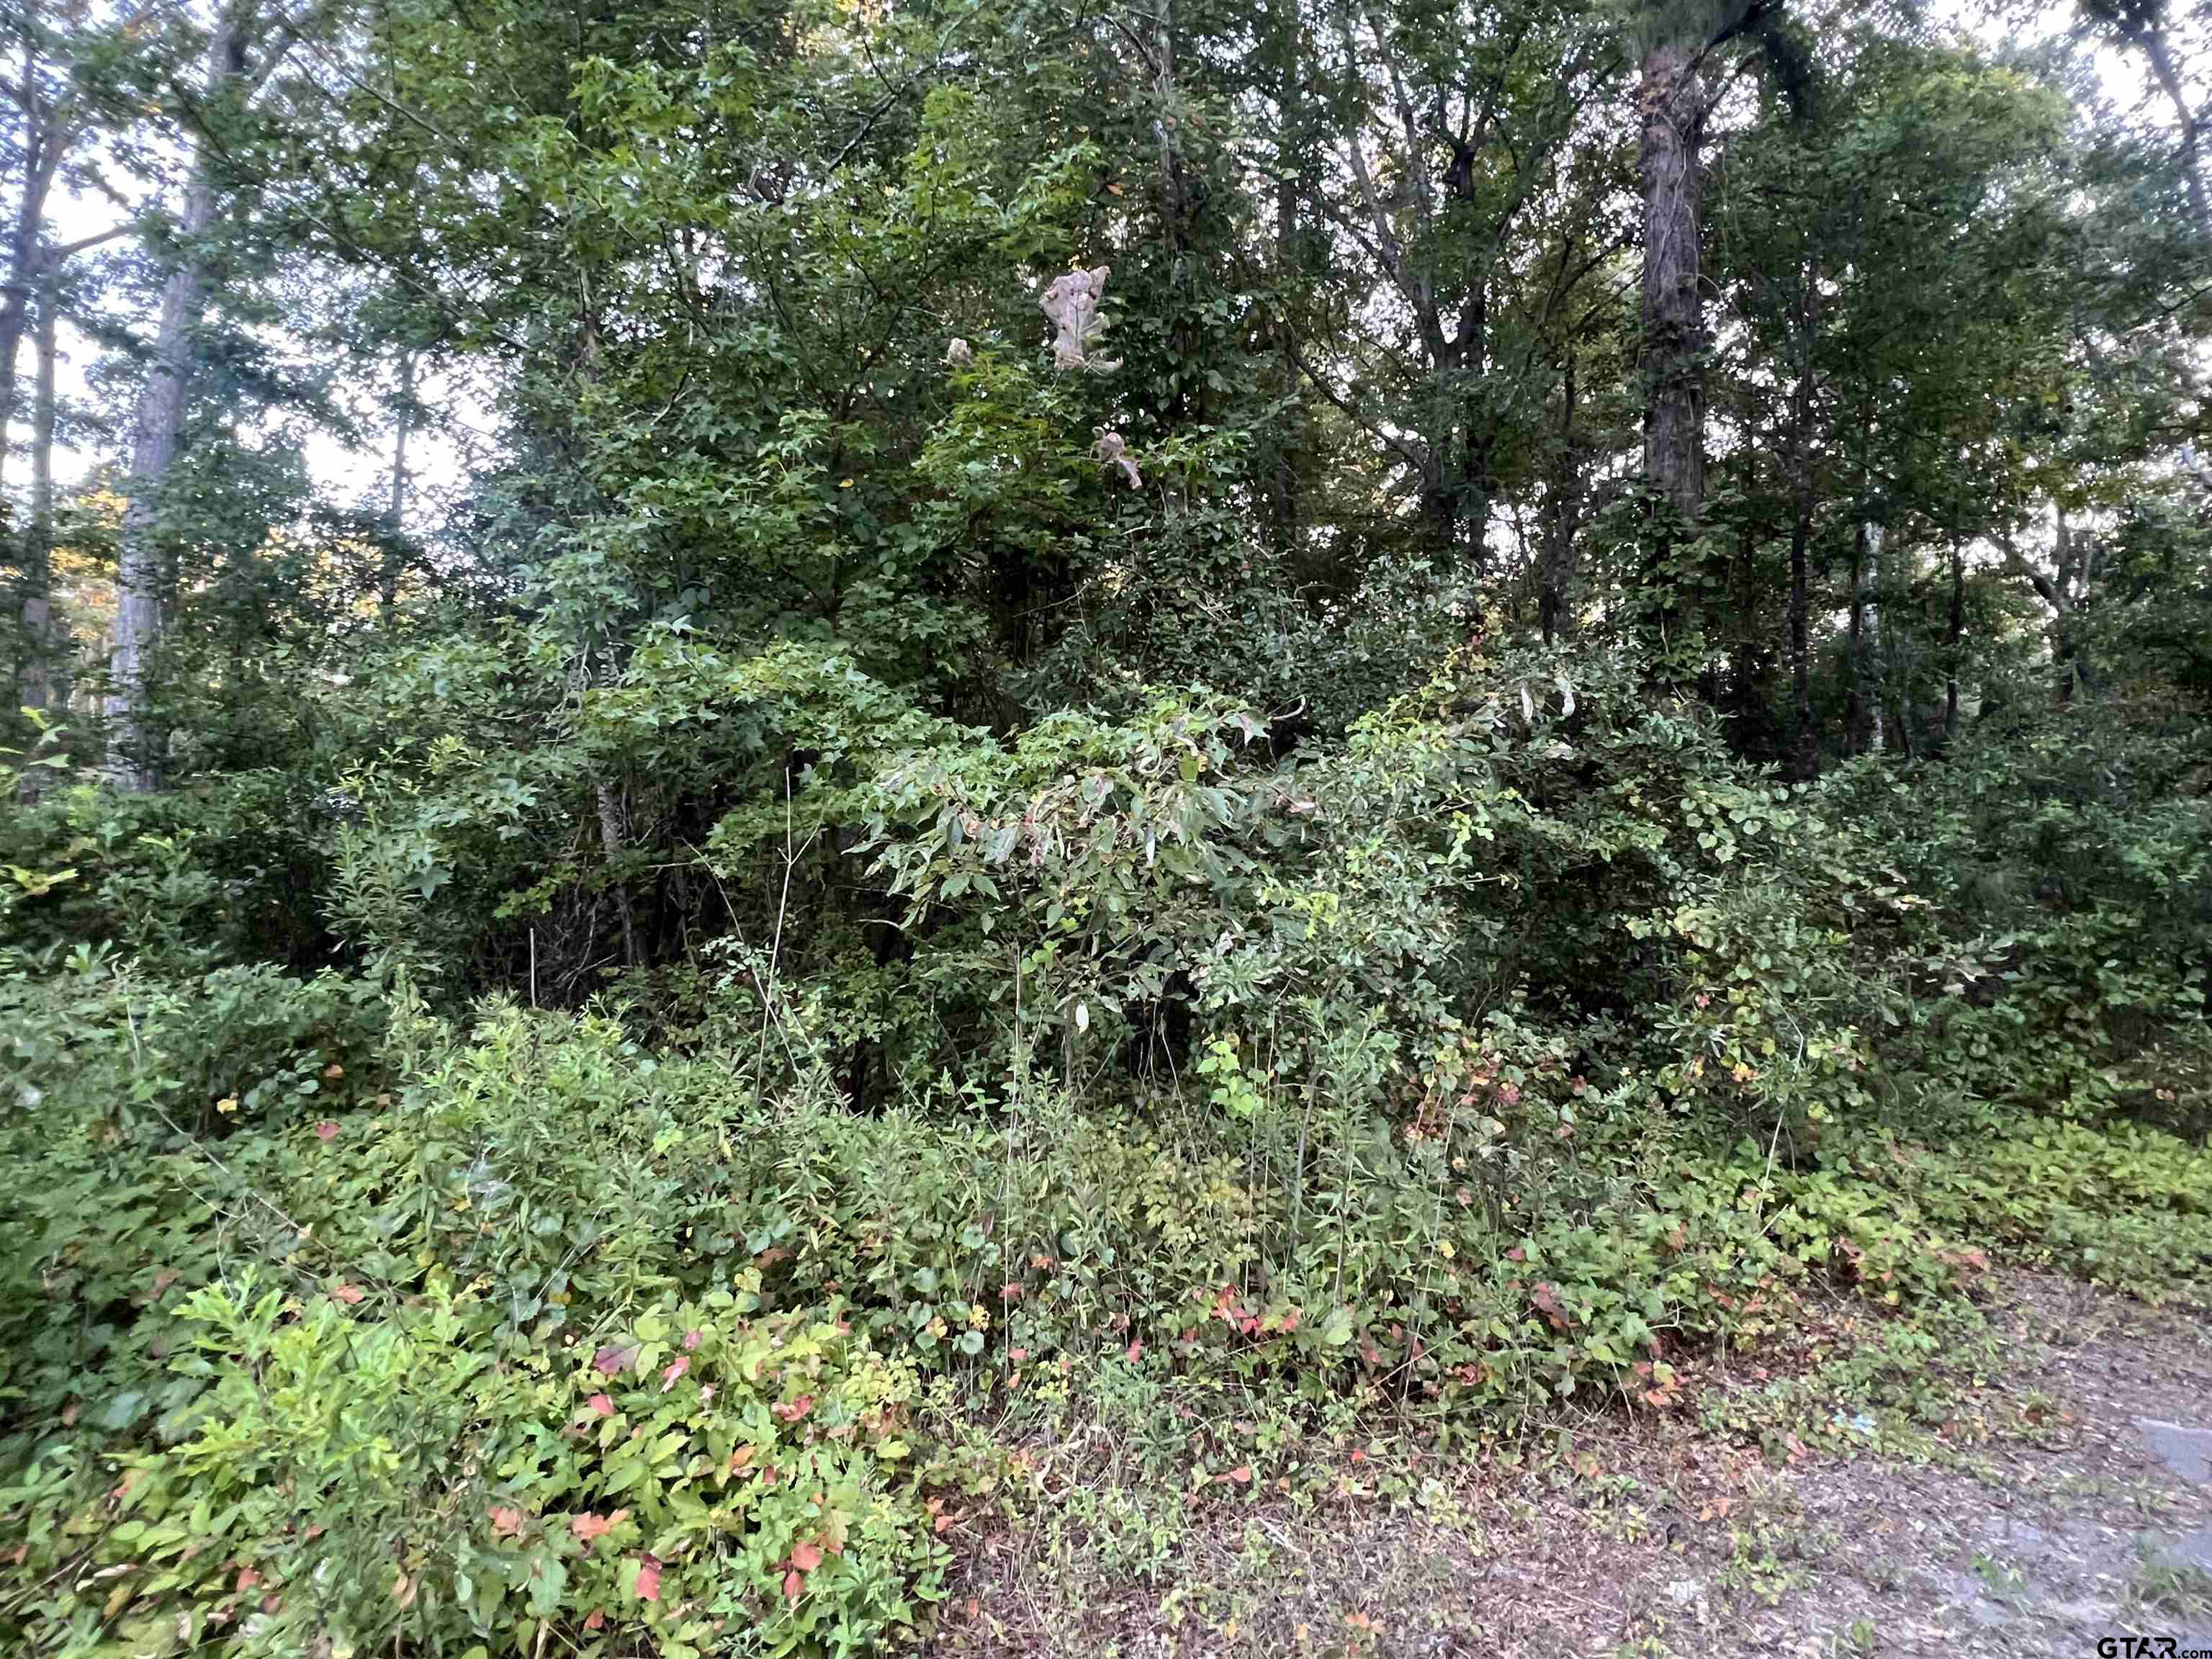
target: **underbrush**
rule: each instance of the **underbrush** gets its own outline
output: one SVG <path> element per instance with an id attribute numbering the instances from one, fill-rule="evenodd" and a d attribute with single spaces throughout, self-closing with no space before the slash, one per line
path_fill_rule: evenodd
<path id="1" fill-rule="evenodd" d="M 1122 720 L 1064 711 L 1010 735 L 957 727 L 838 657 L 790 644 L 738 660 L 672 641 L 636 659 L 594 720 L 734 723 L 758 754 L 813 757 L 684 841 L 682 865 L 580 870 L 554 794 L 592 774 L 584 753 L 510 775 L 458 732 L 412 724 L 313 802 L 264 773 L 213 785 L 206 805 L 116 807 L 80 787 L 0 823 L 0 1086 L 5 1090 L 0 1432 L 0 1632 L 29 1654 L 817 1654 L 871 1652 L 930 1628 L 977 1533 L 1012 1519 L 1073 1583 L 1169 1577 L 1194 1519 L 1221 1505 L 1439 1500 L 1446 1459 L 1526 1456 L 1568 1420 L 1678 1419 L 1777 1457 L 1923 1446 L 1972 1387 L 1975 1295 L 1994 1260 L 2045 1264 L 2156 1301 L 2212 1297 L 2203 975 L 2212 819 L 2170 743 L 2070 714 L 1959 749 L 1907 790 L 1871 758 L 1802 786 L 1734 762 L 1696 710 L 1654 698 L 1631 662 L 1465 652 L 1340 740 L 1280 759 L 1254 715 L 1208 692 L 1158 694 Z M 645 921 L 661 880 L 683 950 L 632 972 L 586 950 L 605 916 Z M 248 860 L 246 830 L 300 844 L 293 874 Z M 284 888 L 323 872 L 326 949 Z"/>
<path id="2" fill-rule="evenodd" d="M 302 1048 L 258 1079 L 190 1068 L 189 1014 L 84 961 L 74 992 L 79 1054 L 19 1046 L 15 1083 L 43 1103 L 12 1121 L 0 1379 L 6 1402 L 7 1624 L 31 1652 L 471 1650 L 815 1653 L 861 1651 L 927 1626 L 945 1586 L 950 1529 L 1003 1508 L 1052 1515 L 1058 1547 L 1120 1575 L 1159 1571 L 1197 1503 L 1413 1489 L 1384 1445 L 1445 1454 L 1512 1441 L 1571 1400 L 1604 1410 L 1693 1412 L 1690 1366 L 1774 1340 L 1839 1296 L 1901 1333 L 1971 1290 L 1991 1249 L 2058 1261 L 2147 1296 L 2199 1295 L 2212 1270 L 2212 1173 L 2204 1155 L 2158 1130 L 2018 1119 L 1945 1146 L 1836 1134 L 1796 1161 L 1707 1130 L 1621 1079 L 1609 1101 L 1508 1019 L 1453 1058 L 1453 1105 L 1398 1123 L 1358 1103 L 1266 1095 L 1232 1112 L 1192 1091 L 1103 1107 L 1017 1074 L 958 1113 L 854 1115 L 819 1078 L 762 1097 L 738 1054 L 647 1053 L 617 1022 L 490 1006 L 465 1033 L 429 1018 L 403 983 L 371 1049 Z"/>

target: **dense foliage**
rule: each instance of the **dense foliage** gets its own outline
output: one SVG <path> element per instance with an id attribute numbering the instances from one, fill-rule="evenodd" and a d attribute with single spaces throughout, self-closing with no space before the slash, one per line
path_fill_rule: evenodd
<path id="1" fill-rule="evenodd" d="M 927 1636 L 984 1520 L 1044 1502 L 1121 1570 L 1157 1571 L 1195 1507 L 1327 1490 L 1355 1443 L 1480 1450 L 1575 1402 L 1760 1431 L 1698 1393 L 1698 1357 L 1767 1340 L 1839 1297 L 1878 1311 L 1910 1370 L 1998 1261 L 2039 1262 L 2155 1300 L 2212 1297 L 2212 501 L 2202 8 L 2088 0 L 2073 34 L 2000 49 L 1887 7 L 1805 3 L 1119 7 L 396 0 L 379 5 L 14 9 L 0 420 L 13 439 L 0 928 L 0 1635 L 30 1654 L 855 1654 Z M 1142 1480 L 1048 1492 L 1024 1447 L 1107 1425 Z M 2149 89 L 2125 112 L 2100 94 L 2097 64 Z"/>

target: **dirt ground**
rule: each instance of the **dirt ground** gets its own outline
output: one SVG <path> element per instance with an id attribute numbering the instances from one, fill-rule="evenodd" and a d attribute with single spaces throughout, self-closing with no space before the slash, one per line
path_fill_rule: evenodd
<path id="1" fill-rule="evenodd" d="M 2212 1318 L 2147 1308 L 2068 1281 L 2017 1275 L 1998 1280 L 1984 1301 L 1988 1326 L 1926 1434 L 1893 1433 L 1855 1413 L 1805 1437 L 1758 1416 L 1767 1372 L 1706 1376 L 1705 1387 L 1745 1398 L 1751 1414 L 1598 1414 L 1537 1442 L 1542 1454 L 1464 1462 L 1414 1482 L 1414 1501 L 1244 1499 L 1202 1507 L 1145 1571 L 1085 1547 L 1082 1525 L 1010 1524 L 972 1539 L 933 1651 L 944 1659 L 1010 1656 L 2095 1656 L 2102 1637 L 2172 1638 L 2177 1655 L 2212 1644 Z"/>

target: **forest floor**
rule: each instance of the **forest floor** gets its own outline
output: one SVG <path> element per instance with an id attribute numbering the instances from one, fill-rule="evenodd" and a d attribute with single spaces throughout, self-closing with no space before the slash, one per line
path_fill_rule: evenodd
<path id="1" fill-rule="evenodd" d="M 1763 1355 L 1767 1366 L 1705 1364 L 1675 1412 L 1609 1413 L 1416 1480 L 1414 1501 L 1337 1497 L 1304 1503 L 1255 1487 L 1237 1502 L 1198 1505 L 1150 1576 L 1127 1571 L 1095 1545 L 1076 1499 L 972 1540 L 933 1649 L 940 1659 L 1244 1655 L 1382 1656 L 2055 1656 L 2212 1653 L 2212 1317 L 2145 1306 L 2069 1281 L 2014 1273 L 1993 1279 L 1981 1305 L 1986 1323 L 1948 1346 L 1918 1381 L 1859 1413 L 1784 1376 L 1788 1354 Z M 1864 1328 L 1840 1310 L 1834 1328 L 1802 1335 L 1802 1382 L 1847 1368 Z M 1364 1452 L 1335 1489 L 1358 1488 L 1376 1465 Z M 2100 1638 L 2172 1638 L 2133 1648 Z"/>

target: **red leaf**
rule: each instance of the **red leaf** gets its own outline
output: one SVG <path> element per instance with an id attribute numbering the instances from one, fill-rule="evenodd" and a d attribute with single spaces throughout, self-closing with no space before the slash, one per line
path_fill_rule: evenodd
<path id="1" fill-rule="evenodd" d="M 641 1557 L 636 1580 L 636 1592 L 641 1599 L 648 1601 L 659 1601 L 662 1565 L 655 1557 L 647 1554 Z"/>
<path id="2" fill-rule="evenodd" d="M 1132 1340 L 1128 1346 L 1126 1357 L 1129 1363 L 1134 1364 L 1140 1360 L 1146 1346 L 1140 1338 Z"/>
<path id="3" fill-rule="evenodd" d="M 596 1631 L 605 1626 L 605 1616 L 604 1610 L 595 1608 L 587 1617 L 584 1623 L 584 1628 L 589 1631 Z"/>
<path id="4" fill-rule="evenodd" d="M 683 1342 L 683 1346 L 687 1352 L 697 1350 L 702 1340 L 702 1333 L 696 1328 L 686 1331 Z"/>
<path id="5" fill-rule="evenodd" d="M 587 1542 L 606 1534 L 629 1516 L 627 1509 L 617 1510 L 610 1517 L 587 1512 L 574 1516 L 570 1523 L 572 1533 L 580 1540 Z"/>
<path id="6" fill-rule="evenodd" d="M 1565 1330 L 1567 1327 L 1566 1311 L 1559 1301 L 1556 1285 L 1547 1280 L 1537 1285 L 1531 1293 L 1531 1302 L 1555 1329 Z"/>
<path id="7" fill-rule="evenodd" d="M 599 1349 L 594 1357 L 593 1365 L 603 1375 L 611 1376 L 629 1369 L 635 1361 L 639 1352 L 638 1347 L 609 1345 Z"/>
<path id="8" fill-rule="evenodd" d="M 178 1270 L 172 1268 L 163 1268 L 155 1276 L 152 1289 L 152 1296 L 157 1301 L 179 1275 Z"/>
<path id="9" fill-rule="evenodd" d="M 235 1587 L 236 1592 L 241 1595 L 264 1582 L 263 1576 L 254 1568 L 249 1566 L 241 1568 L 238 1574 Z"/>
<path id="10" fill-rule="evenodd" d="M 793 1550 L 790 1559 L 791 1565 L 801 1573 L 811 1572 L 820 1565 L 822 1555 L 818 1548 L 810 1543 L 800 1543 Z"/>
<path id="11" fill-rule="evenodd" d="M 1253 1470 L 1248 1466 L 1240 1466 L 1228 1472 L 1227 1479 L 1238 1485 L 1249 1485 L 1253 1478 Z"/>
<path id="12" fill-rule="evenodd" d="M 1506 1259 L 1516 1262 L 1522 1262 L 1527 1261 L 1527 1251 L 1517 1245 L 1505 1252 Z"/>
<path id="13" fill-rule="evenodd" d="M 794 1603 L 801 1597 L 804 1589 L 804 1576 L 795 1570 L 786 1573 L 782 1585 L 783 1593 L 789 1602 Z"/>
<path id="14" fill-rule="evenodd" d="M 690 1362 L 688 1357 L 679 1357 L 663 1370 L 662 1375 L 663 1392 L 668 1392 L 688 1370 Z"/>
<path id="15" fill-rule="evenodd" d="M 518 1536 L 522 1530 L 523 1516 L 518 1509 L 507 1506 L 495 1506 L 487 1510 L 495 1536 Z"/>
<path id="16" fill-rule="evenodd" d="M 814 1397 L 810 1395 L 803 1395 L 792 1402 L 774 1404 L 770 1408 L 773 1414 L 787 1424 L 799 1422 L 811 1413 L 815 1403 Z"/>
<path id="17" fill-rule="evenodd" d="M 356 1305 L 364 1299 L 365 1292 L 359 1288 L 350 1285 L 343 1285 L 330 1292 L 333 1298 L 347 1305 Z"/>
<path id="18" fill-rule="evenodd" d="M 589 1410 L 601 1417 L 609 1417 L 615 1414 L 616 1407 L 610 1396 L 604 1393 L 598 1393 L 589 1397 L 586 1403 Z"/>
<path id="19" fill-rule="evenodd" d="M 328 1119 L 319 1121 L 314 1127 L 314 1132 L 320 1139 L 326 1143 L 333 1141 L 340 1133 L 340 1126 L 335 1121 Z"/>

